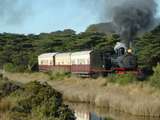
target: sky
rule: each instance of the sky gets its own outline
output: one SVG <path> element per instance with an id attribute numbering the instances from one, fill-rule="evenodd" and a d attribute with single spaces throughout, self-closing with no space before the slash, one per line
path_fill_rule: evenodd
<path id="1" fill-rule="evenodd" d="M 103 2 L 106 0 L 94 0 L 99 2 L 92 2 L 92 0 L 0 0 L 0 31 L 1 33 L 5 32 L 14 33 L 21 33 L 28 34 L 32 33 L 36 34 L 44 32 L 51 32 L 59 30 L 69 29 L 73 29 L 78 32 L 81 32 L 85 30 L 90 24 L 94 24 L 102 22 L 104 22 L 104 20 L 102 16 L 104 8 L 103 7 Z M 160 0 L 156 0 L 159 6 L 158 7 L 158 11 L 160 11 Z M 160 12 L 158 12 L 156 16 L 160 17 Z"/>

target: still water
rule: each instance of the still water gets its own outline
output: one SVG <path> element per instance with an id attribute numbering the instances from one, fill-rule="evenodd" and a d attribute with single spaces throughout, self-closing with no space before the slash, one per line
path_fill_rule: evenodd
<path id="1" fill-rule="evenodd" d="M 99 108 L 95 107 L 92 105 L 80 103 L 72 103 L 66 102 L 65 104 L 69 105 L 69 106 L 75 113 L 75 117 L 76 115 L 77 120 L 160 120 L 160 118 L 156 118 L 144 117 L 146 118 L 142 117 L 138 117 L 122 113 L 117 112 L 112 110 L 109 110 L 105 108 Z"/>

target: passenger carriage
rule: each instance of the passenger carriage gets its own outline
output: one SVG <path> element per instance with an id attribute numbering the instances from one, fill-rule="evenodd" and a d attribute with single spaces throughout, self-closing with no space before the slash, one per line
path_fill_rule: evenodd
<path id="1" fill-rule="evenodd" d="M 38 56 L 38 61 L 39 71 L 47 71 L 52 70 L 55 65 L 55 55 L 58 53 L 45 53 Z"/>

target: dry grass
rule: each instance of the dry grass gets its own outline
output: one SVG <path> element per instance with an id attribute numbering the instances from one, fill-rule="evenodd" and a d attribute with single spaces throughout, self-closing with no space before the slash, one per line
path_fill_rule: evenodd
<path id="1" fill-rule="evenodd" d="M 1 99 L 3 100 L 0 100 L 0 120 L 10 120 L 9 117 L 9 112 L 8 112 L 11 106 L 11 102 L 5 99 Z"/>
<path id="2" fill-rule="evenodd" d="M 134 83 L 123 86 L 114 83 L 107 82 L 107 78 L 89 79 L 91 78 L 85 79 L 79 78 L 72 76 L 74 77 L 68 78 L 63 79 L 65 80 L 55 81 L 48 81 L 48 83 L 54 87 L 54 88 L 62 93 L 65 100 L 77 102 L 85 102 L 94 104 L 99 107 L 111 108 L 116 110 L 134 115 L 141 116 L 156 116 L 160 117 L 160 91 L 155 89 L 151 87 L 145 83 Z M 12 80 L 17 80 L 17 79 L 21 82 L 26 82 L 34 80 L 42 81 L 46 81 L 50 79 L 44 74 L 40 73 L 34 73 L 33 75 L 25 74 L 14 74 L 8 75 L 8 78 Z"/>
<path id="3" fill-rule="evenodd" d="M 7 99 L 3 99 L 1 100 L 0 101 L 0 112 L 5 112 L 9 110 L 11 105 L 10 101 L 6 100 Z"/>
<path id="4" fill-rule="evenodd" d="M 0 111 L 0 120 L 10 120 L 9 115 L 9 113 L 8 112 L 2 113 Z"/>
<path id="5" fill-rule="evenodd" d="M 24 83 L 27 83 L 31 81 L 45 81 L 49 80 L 49 76 L 47 74 L 43 73 L 36 72 L 38 73 L 4 73 L 4 77 L 8 78 L 10 80 L 16 81 Z"/>
<path id="6" fill-rule="evenodd" d="M 84 79 L 72 79 L 63 81 L 59 81 L 52 83 L 53 87 L 63 93 L 64 97 L 65 100 L 77 102 L 86 102 L 94 104 L 99 107 L 111 108 L 121 112 L 129 113 L 130 114 L 140 116 L 152 116 L 159 117 L 160 115 L 160 96 L 159 91 L 157 91 L 149 86 L 146 85 L 141 83 L 142 84 L 132 84 L 124 86 L 116 85 L 117 84 L 106 83 L 106 81 L 104 78 L 100 78 L 96 80 Z"/>

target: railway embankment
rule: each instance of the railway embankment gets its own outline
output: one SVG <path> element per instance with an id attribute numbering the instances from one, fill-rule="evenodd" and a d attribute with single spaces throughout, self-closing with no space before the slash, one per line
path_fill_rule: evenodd
<path id="1" fill-rule="evenodd" d="M 109 109 L 113 109 L 120 112 L 123 112 L 138 116 L 146 116 L 159 117 L 160 115 L 160 91 L 154 87 L 150 87 L 152 86 L 147 82 L 137 82 L 133 79 L 129 81 L 126 85 L 124 81 L 125 77 L 121 82 L 114 83 L 109 80 L 111 79 L 105 78 L 100 78 L 94 79 L 88 78 L 84 79 L 75 77 L 74 76 L 70 77 L 63 77 L 61 76 L 59 80 L 51 80 L 49 75 L 37 73 L 31 74 L 24 73 L 26 74 L 24 74 L 9 74 L 5 76 L 9 78 L 7 79 L 15 80 L 21 82 L 27 82 L 37 80 L 43 82 L 47 82 L 55 89 L 63 94 L 63 99 L 67 101 L 74 102 L 78 102 L 89 103 L 94 105 L 98 107 L 104 107 Z"/>

